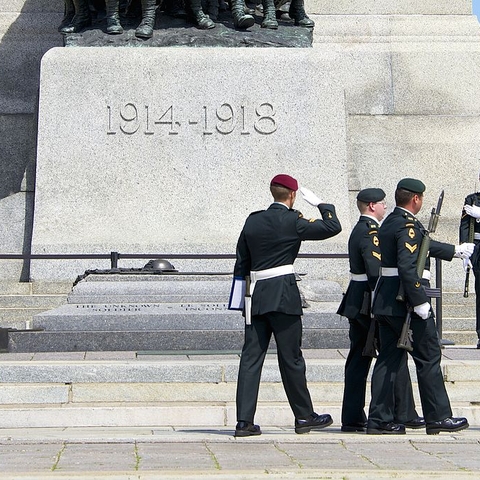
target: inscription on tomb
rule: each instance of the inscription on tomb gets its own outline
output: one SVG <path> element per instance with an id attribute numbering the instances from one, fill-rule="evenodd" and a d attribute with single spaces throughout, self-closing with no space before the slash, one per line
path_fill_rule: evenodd
<path id="1" fill-rule="evenodd" d="M 150 313 L 154 312 L 159 313 L 187 312 L 192 311 L 197 312 L 220 311 L 227 311 L 227 304 L 223 303 L 199 304 L 188 304 L 190 303 L 171 305 L 166 304 L 132 303 L 118 303 L 116 304 L 76 304 L 75 306 L 77 310 L 83 310 L 87 313 L 102 313 L 137 312 Z"/>
<path id="2" fill-rule="evenodd" d="M 253 106 L 240 105 L 236 106 L 229 103 L 223 103 L 217 107 L 204 105 L 196 111 L 188 112 L 182 112 L 175 106 L 160 107 L 131 102 L 121 105 L 113 105 L 107 104 L 106 111 L 107 135 L 123 134 L 128 135 L 140 134 L 149 135 L 178 135 L 190 129 L 194 129 L 203 135 L 211 135 L 216 134 L 227 135 L 237 132 L 241 135 L 248 135 L 253 134 L 270 135 L 277 131 L 276 109 L 272 103 L 266 102 Z"/>

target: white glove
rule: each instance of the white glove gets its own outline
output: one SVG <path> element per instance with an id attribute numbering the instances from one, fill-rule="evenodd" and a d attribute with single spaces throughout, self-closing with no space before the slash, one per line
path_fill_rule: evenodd
<path id="1" fill-rule="evenodd" d="M 460 245 L 456 245 L 455 248 L 455 252 L 454 257 L 457 258 L 468 259 L 473 253 L 475 247 L 475 243 L 463 243 Z"/>
<path id="2" fill-rule="evenodd" d="M 468 268 L 473 268 L 473 266 L 469 258 L 466 258 L 462 260 L 463 264 L 463 268 L 465 272 L 466 272 Z"/>
<path id="3" fill-rule="evenodd" d="M 431 309 L 430 303 L 426 302 L 422 304 L 414 307 L 413 309 L 415 313 L 423 319 L 426 320 L 430 315 L 430 307 Z"/>
<path id="4" fill-rule="evenodd" d="M 301 187 L 300 190 L 305 201 L 313 206 L 318 206 L 318 205 L 323 202 L 310 190 L 304 187 Z"/>
<path id="5" fill-rule="evenodd" d="M 480 207 L 473 205 L 464 205 L 464 211 L 470 216 L 474 218 L 480 218 Z"/>

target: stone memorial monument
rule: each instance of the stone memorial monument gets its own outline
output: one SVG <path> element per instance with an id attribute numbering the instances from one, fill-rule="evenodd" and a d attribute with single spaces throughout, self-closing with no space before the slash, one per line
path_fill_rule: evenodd
<path id="1" fill-rule="evenodd" d="M 126 16 L 125 2 L 119 2 L 119 27 L 97 1 L 90 2 L 91 23 L 64 35 L 57 31 L 67 13 L 65 0 L 20 0 L 12 5 L 0 5 L 0 150 L 4 182 L 0 191 L 0 242 L 3 253 L 26 254 L 27 259 L 1 260 L 4 290 L 21 280 L 52 292 L 61 291 L 88 268 L 109 268 L 109 260 L 27 260 L 29 254 L 107 254 L 111 252 L 152 254 L 232 254 L 245 217 L 251 211 L 269 206 L 268 182 L 275 173 L 290 173 L 322 198 L 336 204 L 344 232 L 322 244 L 304 245 L 302 253 L 346 253 L 348 235 L 357 215 L 353 202 L 359 189 L 381 185 L 391 207 L 397 179 L 406 176 L 422 178 L 427 185 L 425 219 L 441 188 L 446 191 L 437 237 L 456 244 L 462 198 L 480 187 L 474 184 L 479 169 L 480 97 L 480 25 L 471 12 L 471 0 L 325 0 L 307 0 L 304 8 L 315 25 L 313 30 L 276 13 L 278 28 L 262 28 L 261 5 L 244 12 L 254 18 L 254 25 L 236 25 L 231 12 L 219 9 L 214 28 L 200 28 L 189 12 L 174 16 L 156 1 L 155 21 L 149 36 L 137 36 L 143 2 L 137 1 L 136 16 Z M 314 282 L 329 282 L 341 289 L 349 282 L 346 259 L 326 260 L 298 259 L 296 266 L 302 277 L 302 288 L 315 296 Z M 231 272 L 233 260 L 175 260 L 179 272 L 210 271 Z M 444 265 L 443 288 L 462 291 L 464 274 L 458 262 Z M 318 213 L 299 199 L 296 205 L 308 218 Z M 140 267 L 144 261 L 122 260 L 122 267 Z"/>

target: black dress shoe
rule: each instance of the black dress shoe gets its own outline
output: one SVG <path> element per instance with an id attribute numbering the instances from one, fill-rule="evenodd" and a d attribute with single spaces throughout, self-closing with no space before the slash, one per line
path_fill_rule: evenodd
<path id="1" fill-rule="evenodd" d="M 236 426 L 235 433 L 234 437 L 245 437 L 259 435 L 262 433 L 259 425 L 255 425 L 251 422 L 239 421 Z"/>
<path id="2" fill-rule="evenodd" d="M 443 420 L 435 422 L 427 423 L 426 428 L 426 433 L 430 435 L 438 434 L 443 431 L 444 432 L 454 432 L 462 430 L 468 428 L 469 426 L 467 419 L 463 417 L 451 417 Z"/>
<path id="3" fill-rule="evenodd" d="M 386 423 L 378 425 L 368 424 L 366 434 L 372 434 L 376 435 L 381 434 L 404 434 L 406 433 L 405 429 L 405 425 L 392 422 L 388 422 L 390 423 Z"/>
<path id="4" fill-rule="evenodd" d="M 328 414 L 322 414 L 320 415 L 314 412 L 306 419 L 295 419 L 295 432 L 298 434 L 308 433 L 312 430 L 318 430 L 330 426 L 333 422 L 332 417 Z"/>
<path id="5" fill-rule="evenodd" d="M 417 429 L 424 428 L 426 425 L 425 419 L 422 417 L 418 417 L 406 422 L 402 422 L 405 426 L 407 428 L 413 429 Z"/>
<path id="6" fill-rule="evenodd" d="M 343 424 L 341 427 L 341 431 L 344 432 L 354 433 L 356 432 L 361 433 L 365 433 L 367 424 L 365 423 L 353 423 L 351 424 Z"/>

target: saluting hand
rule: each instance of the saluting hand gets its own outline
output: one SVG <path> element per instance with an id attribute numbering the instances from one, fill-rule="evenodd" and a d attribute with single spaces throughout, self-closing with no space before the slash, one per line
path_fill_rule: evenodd
<path id="1" fill-rule="evenodd" d="M 304 187 L 301 187 L 300 190 L 304 200 L 308 203 L 313 206 L 317 206 L 322 202 L 319 197 L 318 197 L 310 190 Z"/>

